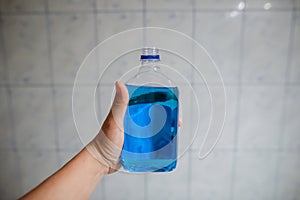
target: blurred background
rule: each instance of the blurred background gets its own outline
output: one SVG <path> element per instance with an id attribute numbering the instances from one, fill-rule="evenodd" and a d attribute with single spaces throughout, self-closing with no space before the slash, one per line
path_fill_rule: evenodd
<path id="1" fill-rule="evenodd" d="M 192 37 L 205 46 L 219 66 L 226 85 L 228 100 L 227 106 L 228 114 L 223 134 L 218 146 L 209 157 L 203 160 L 198 160 L 199 140 L 183 156 L 176 171 L 168 174 L 129 175 L 120 173 L 107 176 L 98 185 L 90 199 L 215 199 L 225 200 L 262 199 L 280 199 L 291 200 L 300 199 L 300 58 L 300 0 L 294 0 L 185 0 L 85 0 L 0 0 L 0 133 L 0 199 L 15 199 L 35 186 L 58 169 L 83 147 L 78 139 L 72 115 L 71 95 L 75 75 L 84 58 L 94 46 L 113 34 L 132 28 L 151 26 L 158 26 L 178 30 Z M 183 119 L 185 128 L 193 121 L 193 114 Z M 197 86 L 197 80 L 191 79 L 192 83 Z M 192 113 L 194 108 L 185 107 Z"/>

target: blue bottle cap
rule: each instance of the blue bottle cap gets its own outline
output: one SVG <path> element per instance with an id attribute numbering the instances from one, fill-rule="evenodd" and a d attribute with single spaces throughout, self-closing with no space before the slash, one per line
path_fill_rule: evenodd
<path id="1" fill-rule="evenodd" d="M 158 55 L 141 55 L 140 59 L 143 60 L 160 60 L 160 56 Z"/>
<path id="2" fill-rule="evenodd" d="M 143 48 L 141 57 L 139 58 L 143 61 L 147 60 L 158 61 L 160 60 L 160 57 L 158 49 L 154 47 L 146 47 L 144 48 Z"/>

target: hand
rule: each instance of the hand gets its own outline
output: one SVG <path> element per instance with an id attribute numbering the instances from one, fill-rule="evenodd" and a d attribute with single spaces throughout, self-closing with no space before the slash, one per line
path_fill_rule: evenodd
<path id="1" fill-rule="evenodd" d="M 107 174 L 112 173 L 118 170 L 121 166 L 119 162 L 119 157 L 120 157 L 124 141 L 124 126 L 123 122 L 129 99 L 128 91 L 126 87 L 123 83 L 118 81 L 115 85 L 116 87 L 116 94 L 111 108 L 109 113 L 104 122 L 98 134 L 86 147 L 92 155 L 95 158 L 103 165 L 107 168 Z M 182 122 L 180 119 L 177 125 L 181 126 Z"/>
<path id="2" fill-rule="evenodd" d="M 124 117 L 129 99 L 128 91 L 125 85 L 121 82 L 116 82 L 115 86 L 116 88 L 116 94 L 111 108 L 109 113 L 104 122 L 98 134 L 86 147 L 91 154 L 95 158 L 103 165 L 107 168 L 107 173 L 111 173 L 114 172 L 121 167 L 119 162 L 119 158 L 121 153 L 124 141 L 124 127 L 123 123 Z"/>

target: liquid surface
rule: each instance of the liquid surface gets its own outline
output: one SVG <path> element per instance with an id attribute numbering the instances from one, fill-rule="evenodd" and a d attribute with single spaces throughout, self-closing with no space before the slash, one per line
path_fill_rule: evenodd
<path id="1" fill-rule="evenodd" d="M 164 172 L 171 171 L 176 168 L 177 150 L 177 139 L 178 117 L 178 87 L 160 87 L 140 86 L 126 85 L 130 98 L 126 113 L 124 119 L 124 143 L 121 155 L 121 161 L 124 169 L 133 172 L 152 172 L 150 171 Z"/>

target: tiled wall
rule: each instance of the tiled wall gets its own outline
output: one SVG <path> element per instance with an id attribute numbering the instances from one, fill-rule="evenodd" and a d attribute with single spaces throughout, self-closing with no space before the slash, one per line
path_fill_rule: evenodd
<path id="1" fill-rule="evenodd" d="M 159 26 L 174 29 L 187 34 L 203 44 L 211 54 L 219 66 L 226 85 L 228 100 L 228 114 L 223 136 L 214 152 L 205 160 L 197 160 L 199 141 L 183 156 L 177 170 L 170 174 L 133 175 L 117 174 L 107 176 L 97 187 L 91 199 L 233 199 L 237 200 L 248 199 L 282 199 L 289 200 L 300 199 L 300 58 L 300 0 L 249 0 L 245 1 L 231 0 L 125 0 L 0 0 L 1 22 L 0 34 L 0 199 L 15 199 L 36 185 L 60 167 L 81 148 L 73 121 L 71 102 L 72 86 L 78 67 L 86 55 L 96 44 L 115 33 L 131 28 L 147 26 Z M 190 115 L 183 119 L 185 127 L 189 127 L 193 120 L 193 107 L 185 106 Z M 192 80 L 195 87 L 202 91 L 203 85 L 196 79 Z"/>

